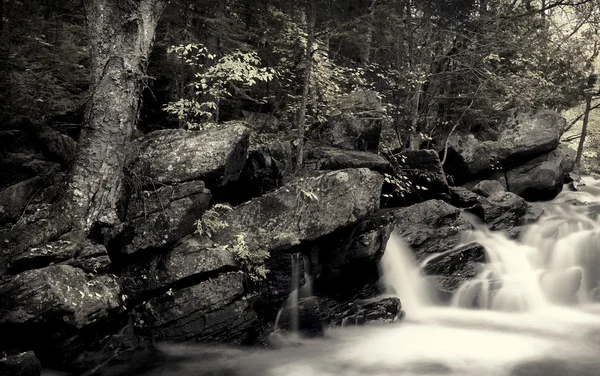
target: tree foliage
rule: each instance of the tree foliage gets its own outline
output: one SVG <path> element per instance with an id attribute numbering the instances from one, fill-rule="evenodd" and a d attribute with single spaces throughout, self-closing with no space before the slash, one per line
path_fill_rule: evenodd
<path id="1" fill-rule="evenodd" d="M 311 0 L 315 14 L 310 56 L 312 69 L 306 100 L 303 128 L 309 131 L 340 111 L 340 98 L 354 92 L 367 89 L 376 93 L 386 111 L 382 119 L 397 139 L 388 143 L 417 148 L 424 142 L 450 131 L 458 121 L 460 127 L 493 127 L 497 113 L 512 107 L 542 107 L 563 110 L 582 102 L 589 72 L 590 49 L 597 37 L 598 1 L 531 0 L 527 1 L 491 0 L 468 1 L 448 0 Z M 150 60 L 148 89 L 144 95 L 140 126 L 144 131 L 168 127 L 202 128 L 217 121 L 241 118 L 244 111 L 269 113 L 288 125 L 289 132 L 297 132 L 302 101 L 309 27 L 308 1 L 271 0 L 260 2 L 245 0 L 205 1 L 178 0 L 170 2 L 158 30 L 155 50 Z M 8 73 L 3 83 L 2 109 L 41 118 L 56 117 L 82 107 L 85 102 L 87 65 L 81 6 L 65 1 L 49 3 L 38 0 L 25 0 L 6 7 L 1 37 L 8 47 L 3 50 L 1 62 Z"/>

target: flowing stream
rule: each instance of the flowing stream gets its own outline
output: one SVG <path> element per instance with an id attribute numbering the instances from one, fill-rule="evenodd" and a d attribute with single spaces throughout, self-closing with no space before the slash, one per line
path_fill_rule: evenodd
<path id="1" fill-rule="evenodd" d="M 228 347 L 163 345 L 161 350 L 176 357 L 178 362 L 150 370 L 144 375 L 284 375 L 288 376 L 371 375 L 542 376 L 600 376 L 600 306 L 599 302 L 600 260 L 600 210 L 591 203 L 600 201 L 600 181 L 586 178 L 586 186 L 577 192 L 569 192 L 566 188 L 553 202 L 540 204 L 545 210 L 544 216 L 536 223 L 527 227 L 518 241 L 509 239 L 506 235 L 478 227 L 464 235 L 464 242 L 476 241 L 485 247 L 487 262 L 475 279 L 467 282 L 458 289 L 449 305 L 435 304 L 429 293 L 429 288 L 414 260 L 412 252 L 399 237 L 391 237 L 381 267 L 384 282 L 401 300 L 407 317 L 400 323 L 329 329 L 324 338 L 303 341 L 300 345 L 276 350 L 248 350 Z M 564 202 L 574 199 L 590 204 L 575 206 Z"/>

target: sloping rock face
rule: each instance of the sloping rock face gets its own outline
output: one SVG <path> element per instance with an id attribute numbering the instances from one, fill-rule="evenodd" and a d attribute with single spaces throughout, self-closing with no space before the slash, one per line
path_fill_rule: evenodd
<path id="1" fill-rule="evenodd" d="M 149 300 L 134 310 L 134 323 L 140 334 L 147 335 L 157 341 L 228 342 L 232 342 L 250 344 L 255 343 L 260 334 L 260 327 L 253 311 L 244 297 L 243 275 L 239 272 L 224 273 L 214 279 L 210 279 L 190 287 L 168 293 Z"/>
<path id="2" fill-rule="evenodd" d="M 396 224 L 395 233 L 401 236 L 408 245 L 415 251 L 415 256 L 419 262 L 429 255 L 450 250 L 460 244 L 461 237 L 461 233 L 471 228 L 471 226 L 461 215 L 461 210 L 442 201 L 438 200 L 431 200 L 421 203 L 399 209 L 393 211 Z"/>
<path id="3" fill-rule="evenodd" d="M 152 132 L 134 143 L 133 148 L 138 150 L 133 157 L 131 168 L 134 175 L 142 180 L 142 184 L 146 186 L 154 182 L 166 184 L 183 182 L 193 180 L 201 180 L 210 185 L 223 185 L 229 182 L 237 180 L 246 160 L 249 143 L 250 130 L 240 122 L 229 122 L 218 128 L 200 132 L 181 130 L 182 129 L 163 130 Z"/>
<path id="4" fill-rule="evenodd" d="M 116 279 L 111 276 L 92 276 L 75 267 L 64 265 L 57 265 L 23 272 L 0 283 L 0 331 L 3 333 L 0 346 L 4 347 L 28 348 L 45 354 L 50 348 L 96 322 L 104 321 L 121 306 L 120 287 Z"/>
<path id="5" fill-rule="evenodd" d="M 530 201 L 543 201 L 553 199 L 561 191 L 567 174 L 574 169 L 575 152 L 564 145 L 560 145 L 557 149 L 533 159 L 520 166 L 507 171 L 506 176 L 507 184 L 510 191 Z"/>
<path id="6" fill-rule="evenodd" d="M 285 250 L 307 241 L 313 241 L 342 227 L 351 225 L 378 209 L 383 176 L 366 169 L 348 169 L 334 172 L 321 173 L 317 176 L 300 178 L 281 188 L 233 208 L 210 209 L 202 219 L 202 233 L 185 237 L 169 250 L 153 253 L 124 267 L 121 278 L 124 290 L 134 308 L 135 330 L 138 334 L 162 341 L 208 341 L 250 343 L 261 342 L 262 326 L 253 309 L 264 301 L 273 320 L 281 304 L 290 292 L 290 256 Z M 251 284 L 255 290 L 249 291 L 245 288 L 244 275 L 239 270 L 241 256 L 236 250 L 248 255 L 267 250 L 270 254 L 266 266 L 273 269 L 264 282 Z M 281 299 L 273 304 L 273 296 Z M 252 291 L 258 296 L 251 298 Z"/>
<path id="7" fill-rule="evenodd" d="M 381 175 L 366 169 L 348 169 L 320 174 L 318 177 L 301 178 L 280 189 L 243 204 L 226 214 L 221 218 L 228 226 L 212 235 L 212 240 L 219 245 L 235 244 L 241 235 L 250 250 L 262 249 L 273 250 L 289 248 L 301 241 L 312 240 L 332 232 L 341 227 L 351 224 L 373 212 L 379 208 L 379 194 L 383 180 Z"/>
<path id="8" fill-rule="evenodd" d="M 512 110 L 507 115 L 505 120 L 496 127 L 497 131 L 487 130 L 485 134 L 471 131 L 454 133 L 449 140 L 448 158 L 445 167 L 446 171 L 453 176 L 456 184 L 461 184 L 473 179 L 477 176 L 495 169 L 507 169 L 521 164 L 541 154 L 554 150 L 559 144 L 560 138 L 566 125 L 566 120 L 558 113 L 547 110 L 532 110 L 524 111 Z"/>
<path id="9" fill-rule="evenodd" d="M 135 193 L 129 205 L 127 214 L 128 224 L 124 237 L 125 246 L 123 253 L 132 254 L 144 249 L 163 247 L 170 245 L 194 231 L 195 227 L 194 223 L 202 214 L 208 206 L 211 198 L 211 192 L 207 189 L 202 181 L 192 181 L 163 187 L 155 191 L 143 191 Z"/>
<path id="10" fill-rule="evenodd" d="M 394 178 L 385 180 L 383 191 L 382 207 L 397 207 L 410 205 L 431 199 L 450 200 L 450 189 L 437 152 L 433 150 L 418 150 L 416 151 L 393 152 L 388 158 L 391 164 L 391 174 Z"/>
<path id="11" fill-rule="evenodd" d="M 222 248 L 213 247 L 211 242 L 204 237 L 194 236 L 189 236 L 185 238 L 166 254 L 154 254 L 149 258 L 131 264 L 125 267 L 122 272 L 122 284 L 124 291 L 131 300 L 142 300 L 145 296 L 159 295 L 164 293 L 179 282 L 188 279 L 193 283 L 194 278 L 206 279 L 220 274 L 220 273 L 237 270 L 237 265 L 231 252 Z"/>

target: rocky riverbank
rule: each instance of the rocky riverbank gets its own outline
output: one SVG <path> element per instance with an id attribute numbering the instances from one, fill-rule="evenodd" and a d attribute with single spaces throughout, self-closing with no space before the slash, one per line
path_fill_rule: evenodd
<path id="1" fill-rule="evenodd" d="M 303 299 L 300 329 L 310 333 L 323 333 L 316 327 L 375 321 L 392 322 L 402 318 L 401 299 L 372 300 L 383 292 L 377 268 L 392 230 L 413 247 L 418 261 L 460 245 L 460 233 L 472 227 L 473 216 L 492 229 L 518 236 L 520 226 L 542 215 L 524 200 L 551 198 L 559 192 L 567 173 L 573 168 L 572 154 L 558 144 L 566 122 L 557 114 L 547 111 L 510 112 L 495 135 L 451 135 L 446 164 L 442 167 L 437 150 L 389 151 L 377 154 L 381 125 L 356 118 L 335 118 L 313 135 L 305 150 L 305 172 L 289 175 L 294 162 L 291 142 L 258 144 L 252 140 L 252 125 L 234 121 L 208 131 L 163 130 L 147 134 L 132 143 L 125 198 L 119 207 L 124 223 L 115 233 L 99 230 L 83 245 L 60 238 L 39 248 L 20 250 L 5 237 L 0 258 L 0 351 L 5 355 L 0 361 L 0 367 L 8 375 L 39 375 L 40 365 L 78 373 L 126 359 L 134 352 L 156 341 L 236 343 L 262 347 L 292 289 L 291 254 L 301 254 L 299 268 L 300 284 L 311 282 L 313 297 Z M 0 193 L 0 212 L 5 236 L 15 221 L 34 219 L 60 180 L 60 171 L 49 178 L 32 174 L 25 180 L 6 186 Z M 441 300 L 447 299 L 464 279 L 473 278 L 486 258 L 481 246 L 473 242 L 464 250 L 432 259 L 425 269 Z"/>

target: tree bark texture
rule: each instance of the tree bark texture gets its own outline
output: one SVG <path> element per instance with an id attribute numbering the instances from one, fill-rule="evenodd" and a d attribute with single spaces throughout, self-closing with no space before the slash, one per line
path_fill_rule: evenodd
<path id="1" fill-rule="evenodd" d="M 149 55 L 153 44 L 156 27 L 165 6 L 165 0 L 86 0 L 85 7 L 89 45 L 92 63 L 91 72 L 91 96 L 86 108 L 84 123 L 79 142 L 78 154 L 70 172 L 66 196 L 67 203 L 71 204 L 71 214 L 74 221 L 73 226 L 87 233 L 97 221 L 111 226 L 117 222 L 116 207 L 123 180 L 123 170 L 129 141 L 137 120 L 143 86 Z"/>

